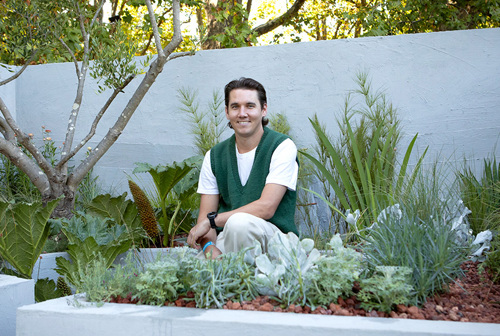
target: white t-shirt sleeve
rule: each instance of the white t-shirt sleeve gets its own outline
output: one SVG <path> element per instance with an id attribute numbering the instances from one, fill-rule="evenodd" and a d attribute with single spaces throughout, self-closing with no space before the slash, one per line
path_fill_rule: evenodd
<path id="1" fill-rule="evenodd" d="M 274 151 L 272 156 L 268 175 L 266 179 L 266 184 L 271 183 L 278 184 L 286 186 L 290 190 L 296 190 L 298 171 L 298 165 L 296 160 L 297 156 L 297 147 L 291 139 L 285 139 Z"/>
<path id="2" fill-rule="evenodd" d="M 202 194 L 219 194 L 216 178 L 212 171 L 211 166 L 210 153 L 210 149 L 205 155 L 204 159 L 200 173 L 198 185 L 197 193 Z"/>

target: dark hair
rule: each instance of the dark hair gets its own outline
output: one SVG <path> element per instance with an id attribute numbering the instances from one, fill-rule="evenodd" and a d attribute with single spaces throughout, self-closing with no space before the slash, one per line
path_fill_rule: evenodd
<path id="1" fill-rule="evenodd" d="M 236 89 L 240 89 L 253 90 L 257 91 L 259 101 L 262 109 L 265 103 L 267 105 L 267 98 L 265 89 L 263 85 L 254 79 L 242 77 L 238 79 L 230 82 L 226 85 L 224 90 L 225 98 L 225 106 L 228 107 L 229 101 L 229 96 L 231 91 Z M 265 116 L 262 120 L 262 125 L 265 126 L 270 122 Z M 228 124 L 231 129 L 232 127 L 229 122 Z"/>

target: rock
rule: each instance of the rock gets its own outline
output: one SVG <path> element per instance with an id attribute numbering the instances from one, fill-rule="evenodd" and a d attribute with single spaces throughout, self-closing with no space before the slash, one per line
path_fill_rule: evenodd
<path id="1" fill-rule="evenodd" d="M 408 307 L 402 304 L 398 304 L 396 307 L 398 313 L 406 313 L 408 308 Z"/>
<path id="2" fill-rule="evenodd" d="M 445 312 L 444 308 L 440 305 L 436 305 L 435 308 L 436 312 L 441 313 L 439 314 L 444 314 Z"/>
<path id="3" fill-rule="evenodd" d="M 448 313 L 449 318 L 453 321 L 459 321 L 460 319 L 458 315 L 458 313 L 457 315 L 454 311 L 450 311 L 449 315 Z"/>
<path id="4" fill-rule="evenodd" d="M 248 310 L 252 311 L 256 310 L 255 306 L 251 304 L 244 304 L 242 307 L 243 310 Z"/>
<path id="5" fill-rule="evenodd" d="M 390 313 L 390 317 L 394 318 L 398 318 L 399 317 L 397 313 L 395 311 L 391 311 Z"/>
<path id="6" fill-rule="evenodd" d="M 339 309 L 341 310 L 337 311 L 336 315 L 346 316 L 350 316 L 350 312 L 346 309 Z"/>
<path id="7" fill-rule="evenodd" d="M 225 306 L 228 308 L 226 309 L 233 309 L 233 303 L 230 299 L 229 302 L 228 300 Z"/>
<path id="8" fill-rule="evenodd" d="M 346 303 L 342 297 L 338 297 L 338 301 L 337 299 L 339 305 L 343 307 L 347 306 L 346 305 Z"/>
<path id="9" fill-rule="evenodd" d="M 408 318 L 408 314 L 406 313 L 401 313 L 400 315 L 399 313 L 399 318 L 403 319 L 407 319 Z"/>
<path id="10" fill-rule="evenodd" d="M 341 306 L 338 304 L 330 303 L 329 308 L 332 312 L 335 312 L 341 309 Z"/>
<path id="11" fill-rule="evenodd" d="M 410 315 L 415 315 L 419 313 L 419 311 L 418 307 L 414 306 L 410 306 L 407 310 L 407 313 Z"/>
<path id="12" fill-rule="evenodd" d="M 238 302 L 233 302 L 232 307 L 232 309 L 237 310 L 241 309 L 241 304 Z"/>
<path id="13" fill-rule="evenodd" d="M 300 306 L 295 306 L 294 311 L 296 313 L 302 313 L 303 311 L 302 307 Z"/>
<path id="14" fill-rule="evenodd" d="M 420 312 L 416 314 L 413 316 L 417 319 L 421 320 L 425 320 L 425 316 L 421 313 Z"/>
<path id="15" fill-rule="evenodd" d="M 265 303 L 258 308 L 259 311 L 263 311 L 270 312 L 274 310 L 274 306 L 268 302 Z"/>
<path id="16" fill-rule="evenodd" d="M 367 315 L 367 316 L 372 317 L 379 317 L 377 311 L 373 310 L 371 310 Z"/>

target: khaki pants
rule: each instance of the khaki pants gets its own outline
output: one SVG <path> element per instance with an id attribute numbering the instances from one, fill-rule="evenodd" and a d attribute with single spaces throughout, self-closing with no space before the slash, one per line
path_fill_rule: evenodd
<path id="1" fill-rule="evenodd" d="M 216 246 L 222 253 L 237 252 L 247 247 L 253 247 L 256 241 L 260 242 L 263 253 L 267 252 L 267 245 L 269 241 L 279 229 L 273 224 L 265 220 L 246 213 L 236 213 L 229 218 L 226 223 L 223 230 L 218 236 L 216 242 Z M 253 249 L 247 252 L 254 256 Z M 197 257 L 204 257 L 203 251 Z"/>

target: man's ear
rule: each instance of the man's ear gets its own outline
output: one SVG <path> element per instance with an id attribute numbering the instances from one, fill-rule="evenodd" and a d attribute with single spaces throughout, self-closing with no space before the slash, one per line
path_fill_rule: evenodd
<path id="1" fill-rule="evenodd" d="M 262 115 L 264 118 L 267 114 L 267 103 L 264 103 L 263 106 L 262 111 Z"/>

